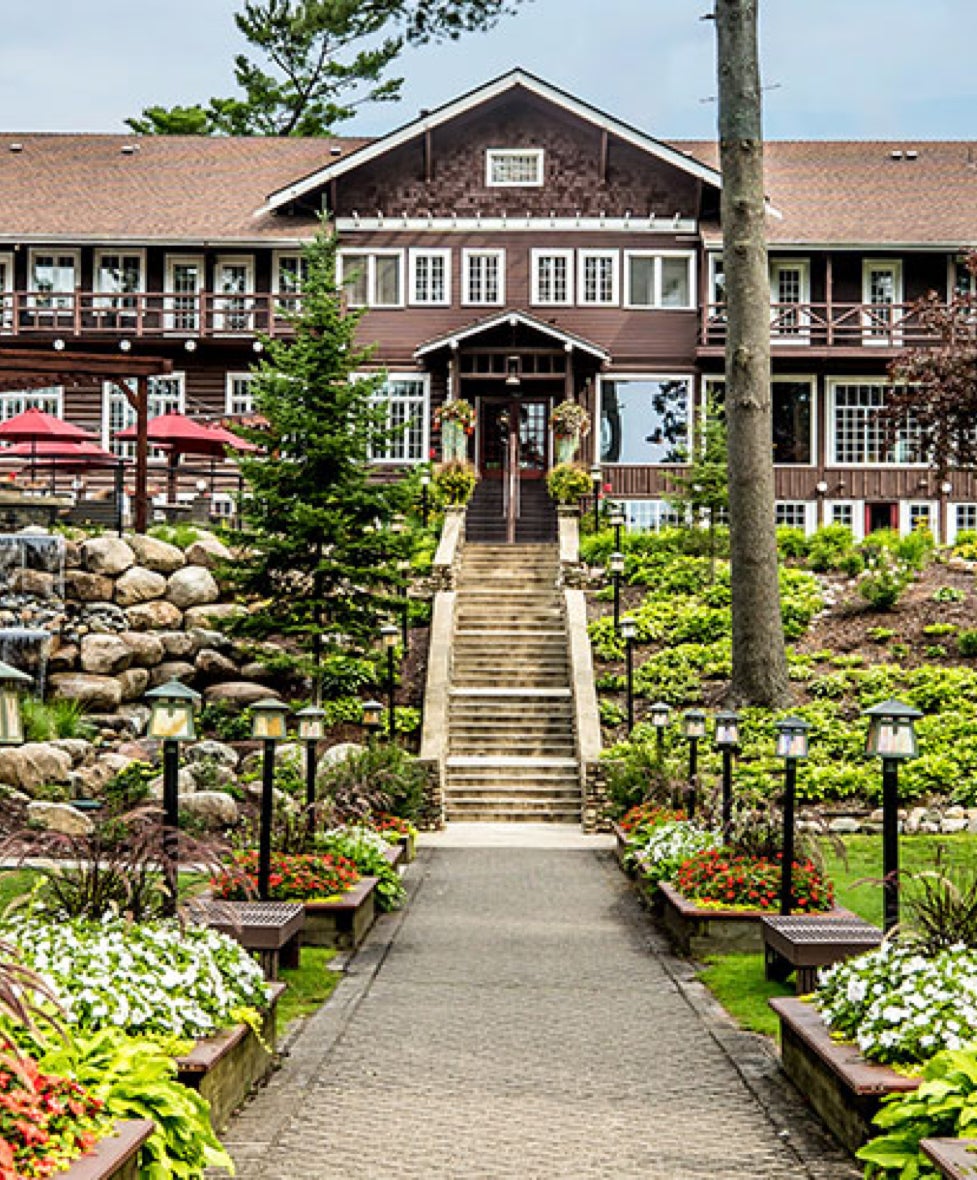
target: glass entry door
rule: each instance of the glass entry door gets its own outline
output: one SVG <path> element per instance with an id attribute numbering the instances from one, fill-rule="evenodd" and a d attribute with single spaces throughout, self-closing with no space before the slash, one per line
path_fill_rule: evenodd
<path id="1" fill-rule="evenodd" d="M 549 450 L 549 399 L 498 398 L 484 397 L 479 399 L 478 418 L 479 448 L 479 467 L 482 478 L 499 479 L 503 477 L 510 434 L 514 429 L 518 431 L 519 476 L 523 479 L 541 479 L 548 468 Z"/>

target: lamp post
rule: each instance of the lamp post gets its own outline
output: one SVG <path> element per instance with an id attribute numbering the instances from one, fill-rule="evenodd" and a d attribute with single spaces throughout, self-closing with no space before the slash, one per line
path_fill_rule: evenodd
<path id="1" fill-rule="evenodd" d="M 649 716 L 650 722 L 656 732 L 656 762 L 661 785 L 663 789 L 665 783 L 664 764 L 664 736 L 670 720 L 670 707 L 667 703 L 659 701 L 650 706 Z"/>
<path id="2" fill-rule="evenodd" d="M 420 475 L 421 499 L 422 527 L 427 528 L 429 515 L 429 489 L 431 481 L 431 477 L 429 473 L 425 472 Z"/>
<path id="3" fill-rule="evenodd" d="M 696 809 L 698 746 L 699 740 L 706 736 L 706 716 L 701 710 L 689 710 L 683 716 L 683 735 L 689 743 L 689 756 L 688 783 L 686 793 L 686 812 L 689 819 L 693 818 Z"/>
<path id="4" fill-rule="evenodd" d="M 200 695 L 177 680 L 173 679 L 147 693 L 145 698 L 152 703 L 146 736 L 163 742 L 163 851 L 166 894 L 164 912 L 168 917 L 176 914 L 178 893 L 179 763 L 179 743 L 196 738 L 194 711 L 200 700 Z"/>
<path id="5" fill-rule="evenodd" d="M 625 568 L 625 559 L 623 553 L 616 551 L 610 554 L 609 563 L 609 568 L 613 581 L 613 618 L 615 631 L 619 631 L 620 621 L 620 580 Z"/>
<path id="6" fill-rule="evenodd" d="M 887 934 L 899 922 L 898 873 L 899 850 L 898 841 L 898 763 L 917 757 L 918 751 L 915 722 L 923 716 L 921 712 L 897 700 L 889 700 L 863 711 L 870 721 L 865 752 L 882 759 L 883 773 L 883 867 L 884 889 L 884 928 Z"/>
<path id="7" fill-rule="evenodd" d="M 362 723 L 367 732 L 368 745 L 372 747 L 375 743 L 377 733 L 381 724 L 383 704 L 375 699 L 362 703 Z"/>
<path id="8" fill-rule="evenodd" d="M 718 712 L 715 718 L 715 745 L 721 751 L 723 764 L 722 775 L 722 827 L 724 839 L 728 839 L 732 822 L 732 762 L 735 751 L 739 743 L 739 717 L 737 713 L 727 710 Z"/>
<path id="9" fill-rule="evenodd" d="M 380 630 L 382 644 L 387 654 L 387 694 L 388 700 L 389 734 L 391 743 L 396 741 L 395 694 L 395 651 L 399 636 L 398 628 L 391 624 L 385 624 Z"/>
<path id="10" fill-rule="evenodd" d="M 627 719 L 627 730 L 629 737 L 634 727 L 633 669 L 633 642 L 636 635 L 637 625 L 633 617 L 628 616 L 620 620 L 620 633 L 625 641 L 626 665 Z"/>
<path id="11" fill-rule="evenodd" d="M 595 463 L 591 468 L 590 473 L 593 491 L 593 498 L 594 502 L 593 511 L 593 524 L 595 533 L 599 532 L 599 521 L 600 493 L 602 481 L 602 469 L 600 464 Z"/>
<path id="12" fill-rule="evenodd" d="M 782 851 L 780 913 L 785 916 L 790 915 L 792 908 L 794 845 L 794 819 L 796 788 L 796 762 L 808 756 L 808 738 L 809 724 L 799 717 L 789 717 L 776 722 L 777 736 L 776 755 L 785 761 L 785 786 L 783 808 L 783 847 Z"/>
<path id="13" fill-rule="evenodd" d="M 409 651 L 409 589 L 407 575 L 411 568 L 411 561 L 405 557 L 397 560 L 397 569 L 401 579 L 399 590 L 400 596 L 403 600 L 401 605 L 402 609 L 402 644 L 405 654 Z"/>
<path id="14" fill-rule="evenodd" d="M 300 710 L 296 714 L 298 725 L 298 738 L 306 744 L 306 830 L 310 843 L 315 833 L 316 773 L 317 760 L 316 755 L 317 743 L 324 738 L 325 710 L 313 705 Z"/>
<path id="15" fill-rule="evenodd" d="M 625 515 L 622 505 L 617 501 L 611 510 L 609 517 L 609 522 L 614 529 L 615 536 L 614 545 L 616 551 L 621 551 L 622 547 L 621 541 L 622 535 L 622 529 L 625 523 Z"/>
<path id="16" fill-rule="evenodd" d="M 19 686 L 25 686 L 32 682 L 32 676 L 0 660 L 0 745 L 18 745 L 23 743 L 24 739 Z"/>
<path id="17" fill-rule="evenodd" d="M 269 901 L 270 882 L 271 839 L 276 743 L 287 736 L 286 719 L 288 707 L 277 699 L 267 699 L 258 702 L 252 706 L 252 737 L 263 742 L 262 781 L 259 838 L 258 891 L 260 901 Z"/>

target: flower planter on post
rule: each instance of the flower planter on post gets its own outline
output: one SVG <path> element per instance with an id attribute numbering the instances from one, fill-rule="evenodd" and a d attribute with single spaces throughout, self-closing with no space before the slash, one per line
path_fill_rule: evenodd
<path id="1" fill-rule="evenodd" d="M 467 439 L 463 428 L 458 422 L 449 420 L 442 423 L 442 454 L 444 462 L 465 459 L 467 451 Z"/>
<path id="2" fill-rule="evenodd" d="M 138 1180 L 139 1174 L 138 1157 L 142 1146 L 153 1132 L 154 1125 L 151 1120 L 140 1119 L 117 1122 L 112 1133 L 97 1142 L 91 1152 L 75 1160 L 66 1171 L 57 1174 L 62 1180 Z"/>
<path id="3" fill-rule="evenodd" d="M 579 432 L 555 434 L 556 460 L 558 464 L 573 462 L 576 458 L 579 450 L 581 438 Z"/>

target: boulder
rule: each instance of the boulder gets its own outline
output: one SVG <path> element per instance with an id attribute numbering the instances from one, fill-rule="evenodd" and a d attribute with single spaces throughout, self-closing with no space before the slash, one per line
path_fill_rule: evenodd
<path id="1" fill-rule="evenodd" d="M 57 832 L 70 836 L 87 836 L 93 831 L 93 824 L 87 815 L 68 804 L 36 801 L 32 801 L 27 806 L 28 821 L 46 830 Z"/>
<path id="2" fill-rule="evenodd" d="M 186 560 L 189 564 L 201 566 L 210 569 L 217 567 L 223 561 L 230 560 L 232 556 L 231 551 L 217 538 L 210 534 L 204 534 L 191 544 L 186 551 Z"/>
<path id="3" fill-rule="evenodd" d="M 66 599 L 82 602 L 101 602 L 111 600 L 114 589 L 114 583 L 111 577 L 78 569 L 71 569 L 66 571 L 64 580 Z"/>
<path id="4" fill-rule="evenodd" d="M 187 633 L 192 637 L 197 653 L 206 647 L 223 652 L 231 651 L 233 646 L 231 639 L 222 632 L 206 628 L 195 627 L 187 629 Z"/>
<path id="5" fill-rule="evenodd" d="M 118 678 L 123 702 L 130 702 L 139 700 L 150 686 L 151 672 L 145 668 L 130 668 L 118 674 Z"/>
<path id="6" fill-rule="evenodd" d="M 31 795 L 35 794 L 38 788 L 50 784 L 66 784 L 73 765 L 70 754 L 47 743 L 39 742 L 0 748 L 0 780 Z"/>
<path id="7" fill-rule="evenodd" d="M 82 637 L 80 648 L 80 667 L 83 672 L 103 676 L 116 675 L 129 667 L 132 661 L 132 655 L 129 646 L 116 634 L 88 634 Z"/>
<path id="8" fill-rule="evenodd" d="M 127 608 L 125 613 L 129 628 L 135 631 L 162 631 L 179 629 L 183 622 L 182 612 L 171 602 L 160 599 Z"/>
<path id="9" fill-rule="evenodd" d="M 15 593 L 24 594 L 39 598 L 47 598 L 55 596 L 55 578 L 53 574 L 45 571 L 30 569 L 16 569 L 10 574 L 9 584 L 11 591 Z"/>
<path id="10" fill-rule="evenodd" d="M 345 760 L 352 754 L 362 752 L 365 747 L 356 743 L 346 742 L 334 745 L 325 750 L 319 759 L 318 766 L 320 770 L 330 767 Z"/>
<path id="11" fill-rule="evenodd" d="M 205 648 L 198 653 L 195 660 L 195 664 L 198 674 L 205 678 L 212 680 L 226 680 L 239 674 L 237 665 L 231 659 L 219 652 L 210 648 Z"/>
<path id="12" fill-rule="evenodd" d="M 234 770 L 215 761 L 199 760 L 187 766 L 193 777 L 196 791 L 202 791 L 221 790 L 237 783 L 237 776 Z"/>
<path id="13" fill-rule="evenodd" d="M 853 834 L 859 832 L 862 827 L 861 821 L 855 818 L 842 816 L 831 820 L 829 824 L 829 831 L 836 834 Z"/>
<path id="14" fill-rule="evenodd" d="M 239 814 L 237 802 L 228 794 L 221 791 L 205 790 L 191 794 L 181 801 L 181 809 L 197 817 L 209 827 L 223 828 L 236 824 Z"/>
<path id="15" fill-rule="evenodd" d="M 66 539 L 65 550 L 65 570 L 80 569 L 82 564 L 82 553 L 81 542 L 76 540 Z"/>
<path id="16" fill-rule="evenodd" d="M 186 563 L 186 558 L 179 547 L 150 536 L 137 534 L 129 538 L 129 543 L 139 564 L 149 570 L 165 574 L 169 574 L 183 567 Z"/>
<path id="17" fill-rule="evenodd" d="M 195 672 L 194 666 L 188 662 L 176 660 L 163 662 L 149 673 L 150 687 L 154 688 L 171 680 L 175 679 L 184 683 L 188 683 L 193 680 Z"/>
<path id="18" fill-rule="evenodd" d="M 68 784 L 74 796 L 78 798 L 99 798 L 112 775 L 108 768 L 96 763 L 90 766 L 85 766 L 72 770 L 69 775 Z"/>
<path id="19" fill-rule="evenodd" d="M 140 761 L 145 763 L 154 764 L 158 761 L 160 750 L 160 744 L 156 739 L 140 738 L 141 739 L 122 742 L 115 750 L 116 756 L 123 756 L 132 761 Z"/>
<path id="20" fill-rule="evenodd" d="M 219 587 L 210 570 L 202 566 L 193 565 L 184 567 L 171 574 L 167 582 L 166 599 L 183 610 L 193 607 L 216 603 L 220 595 Z"/>
<path id="21" fill-rule="evenodd" d="M 97 765 L 106 774 L 106 782 L 125 769 L 136 759 L 117 750 L 113 752 L 108 752 L 99 757 Z"/>
<path id="22" fill-rule="evenodd" d="M 138 736 L 145 732 L 149 715 L 149 707 L 142 702 L 128 702 L 122 704 L 118 710 L 119 719 L 124 723 L 124 733 Z"/>
<path id="23" fill-rule="evenodd" d="M 194 655 L 197 649 L 192 634 L 185 631 L 168 631 L 160 634 L 158 638 L 163 648 L 166 658 L 188 660 Z"/>
<path id="24" fill-rule="evenodd" d="M 137 565 L 124 572 L 115 583 L 114 598 L 119 605 L 126 607 L 162 598 L 167 588 L 167 581 L 163 574 Z"/>
<path id="25" fill-rule="evenodd" d="M 165 650 L 160 638 L 148 632 L 128 631 L 120 633 L 119 637 L 129 649 L 132 656 L 132 664 L 138 667 L 149 668 L 161 663 L 165 656 Z"/>
<path id="26" fill-rule="evenodd" d="M 112 712 L 117 709 L 122 700 L 121 687 L 117 679 L 108 676 L 82 673 L 60 673 L 50 676 L 50 688 L 52 696 L 79 701 L 89 712 Z"/>
<path id="27" fill-rule="evenodd" d="M 940 831 L 944 834 L 948 834 L 965 831 L 968 829 L 970 821 L 964 816 L 953 817 L 945 816 L 940 824 Z"/>
<path id="28" fill-rule="evenodd" d="M 202 760 L 214 761 L 232 770 L 236 769 L 240 761 L 238 753 L 231 746 L 212 739 L 206 739 L 186 748 L 184 754 L 184 762 L 189 765 Z"/>
<path id="29" fill-rule="evenodd" d="M 219 603 L 215 602 L 209 605 L 189 607 L 184 614 L 184 625 L 187 630 L 198 628 L 207 628 L 226 619 L 238 617 L 247 614 L 247 610 L 242 604 L 234 603 Z"/>
<path id="30" fill-rule="evenodd" d="M 195 792 L 196 788 L 194 777 L 188 768 L 182 767 L 178 771 L 177 789 L 180 796 L 190 796 Z M 163 800 L 163 791 L 164 775 L 160 774 L 149 782 L 148 787 L 150 798 L 156 801 Z M 181 798 L 181 807 L 184 802 Z"/>
<path id="31" fill-rule="evenodd" d="M 91 538 L 82 544 L 82 559 L 84 568 L 92 573 L 113 576 L 117 576 L 135 564 L 136 559 L 133 550 L 125 540 L 117 537 L 105 535 Z"/>
<path id="32" fill-rule="evenodd" d="M 95 747 L 88 740 L 80 738 L 59 738 L 47 743 L 52 747 L 68 754 L 72 761 L 72 765 L 76 767 L 90 761 L 94 754 Z"/>
<path id="33" fill-rule="evenodd" d="M 60 637 L 55 636 L 49 649 L 48 664 L 48 673 L 71 670 L 76 666 L 79 655 L 79 648 L 77 644 L 64 642 Z"/>
<path id="34" fill-rule="evenodd" d="M 245 681 L 230 681 L 213 684 L 204 689 L 205 700 L 209 703 L 223 701 L 233 706 L 244 708 L 266 698 L 277 697 L 281 695 L 267 686 Z"/>
<path id="35" fill-rule="evenodd" d="M 264 664 L 256 661 L 252 661 L 242 665 L 241 670 L 241 676 L 247 679 L 261 682 L 273 680 L 273 674 L 269 668 Z"/>

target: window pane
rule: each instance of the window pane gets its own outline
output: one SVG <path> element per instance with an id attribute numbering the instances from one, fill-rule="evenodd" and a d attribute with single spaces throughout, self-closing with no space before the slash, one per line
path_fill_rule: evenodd
<path id="1" fill-rule="evenodd" d="M 688 260 L 684 258 L 664 257 L 661 260 L 661 306 L 666 307 L 688 308 L 691 303 Z"/>
<path id="2" fill-rule="evenodd" d="M 342 256 L 342 275 L 343 285 L 346 291 L 349 304 L 353 306 L 366 306 L 368 301 L 368 256 L 364 254 L 355 254 L 349 253 Z"/>
<path id="3" fill-rule="evenodd" d="M 401 302 L 400 289 L 400 260 L 399 256 L 379 255 L 375 257 L 375 304 L 381 306 L 397 305 Z"/>
<path id="4" fill-rule="evenodd" d="M 569 297 L 569 286 L 568 282 L 569 260 L 565 255 L 546 255 L 537 257 L 537 285 L 539 301 L 545 303 L 566 303 Z"/>
<path id="5" fill-rule="evenodd" d="M 806 382 L 791 382 L 775 381 L 772 386 L 772 399 L 774 462 L 780 464 L 806 464 L 811 462 L 811 385 Z"/>
<path id="6" fill-rule="evenodd" d="M 655 464 L 684 462 L 687 456 L 689 416 L 690 384 L 688 380 L 631 379 L 627 380 L 604 380 L 601 386 L 601 462 Z"/>
<path id="7" fill-rule="evenodd" d="M 780 502 L 775 505 L 775 522 L 778 527 L 786 527 L 802 529 L 806 529 L 806 505 L 802 502 Z"/>
<path id="8" fill-rule="evenodd" d="M 650 256 L 632 256 L 629 260 L 628 293 L 628 300 L 631 305 L 650 307 L 654 305 L 655 299 L 655 258 Z"/>
<path id="9" fill-rule="evenodd" d="M 372 449 L 371 458 L 375 461 L 421 462 L 424 457 L 425 394 L 423 381 L 415 378 L 397 378 L 388 380 L 381 394 L 374 399 L 374 403 L 384 407 L 387 415 L 386 426 L 392 433 L 383 446 Z"/>

